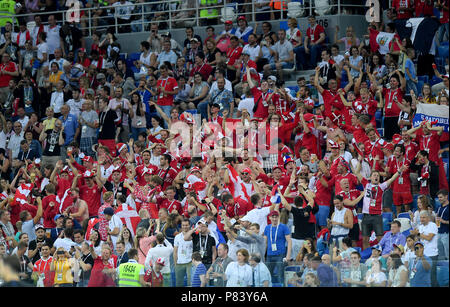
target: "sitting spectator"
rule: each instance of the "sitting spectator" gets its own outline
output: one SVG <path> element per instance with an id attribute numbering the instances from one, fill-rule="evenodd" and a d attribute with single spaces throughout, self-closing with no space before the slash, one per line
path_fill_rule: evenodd
<path id="1" fill-rule="evenodd" d="M 367 271 L 365 280 L 367 288 L 368 287 L 386 287 L 387 285 L 387 281 L 386 274 L 382 271 L 381 270 L 381 265 L 380 260 L 376 259 L 374 260 L 373 260 L 371 268 Z"/>
<path id="2" fill-rule="evenodd" d="M 317 58 L 325 41 L 326 35 L 324 29 L 321 25 L 316 23 L 316 19 L 315 16 L 309 16 L 308 19 L 309 26 L 306 32 L 304 43 L 297 52 L 297 59 L 299 60 L 297 63 L 297 70 L 304 69 L 311 69 L 316 66 Z M 307 59 L 307 55 L 309 55 L 309 62 Z"/>
<path id="3" fill-rule="evenodd" d="M 270 75 L 270 70 L 276 70 L 278 75 L 278 79 L 283 80 L 283 76 L 282 69 L 288 69 L 293 67 L 294 61 L 294 56 L 292 44 L 286 39 L 286 31 L 282 29 L 278 31 L 278 36 L 279 40 L 274 44 L 273 49 L 276 53 L 275 64 L 267 64 L 263 67 L 264 71 L 264 75 L 266 76 Z"/>

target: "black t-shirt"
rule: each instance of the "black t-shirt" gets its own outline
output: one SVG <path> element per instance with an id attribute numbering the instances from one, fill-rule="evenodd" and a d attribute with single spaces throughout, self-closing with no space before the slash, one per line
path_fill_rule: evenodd
<path id="1" fill-rule="evenodd" d="M 28 250 L 32 251 L 35 250 L 38 242 L 41 243 L 45 243 L 50 246 L 51 249 L 53 245 L 51 240 L 46 238 L 40 239 L 37 238 L 37 239 L 30 242 L 29 245 Z M 41 259 L 40 250 L 40 248 L 38 251 L 31 260 L 33 264 L 40 259 Z"/>
<path id="2" fill-rule="evenodd" d="M 43 153 L 44 156 L 60 156 L 60 150 L 61 148 L 59 144 L 59 136 L 60 132 L 52 129 L 49 129 L 44 132 L 47 134 L 46 141 L 46 145 L 44 150 Z M 65 137 L 65 133 L 63 132 L 62 134 L 64 139 Z"/>
<path id="3" fill-rule="evenodd" d="M 300 240 L 315 237 L 315 223 L 309 223 L 309 216 L 313 214 L 313 210 L 308 206 L 304 208 L 300 208 L 292 206 L 291 211 L 293 215 L 294 233 L 292 234 L 292 238 Z M 306 218 L 304 215 L 307 211 L 309 215 Z"/>
<path id="4" fill-rule="evenodd" d="M 108 181 L 104 184 L 105 189 L 114 193 L 114 197 L 116 197 L 117 194 L 120 193 L 126 197 L 127 195 L 128 189 L 124 188 L 123 185 L 125 183 L 121 182 L 120 182 L 118 186 L 114 190 L 114 186 L 112 182 Z"/>
<path id="5" fill-rule="evenodd" d="M 203 250 L 204 252 L 202 259 L 202 263 L 206 265 L 207 264 L 212 264 L 212 258 L 213 252 L 212 254 L 213 249 L 215 246 L 215 239 L 210 235 L 206 235 L 208 236 L 201 235 L 201 243 L 200 240 L 200 234 L 195 234 L 195 232 L 192 236 L 193 246 L 193 252 L 199 251 L 198 252 L 202 253 Z"/>
<path id="6" fill-rule="evenodd" d="M 116 126 L 115 122 L 117 118 L 117 114 L 115 111 L 109 110 L 106 112 L 102 111 L 99 115 L 99 137 L 97 138 L 104 140 L 111 139 L 115 139 L 116 127 Z"/>
<path id="7" fill-rule="evenodd" d="M 64 31 L 64 27 L 60 29 L 60 35 L 63 41 L 65 46 L 69 52 L 74 51 L 82 47 L 81 42 L 81 41 L 83 37 L 82 32 L 78 28 L 74 27 L 71 26 L 69 31 Z"/>
<path id="8" fill-rule="evenodd" d="M 91 265 L 91 269 L 87 271 L 82 270 L 81 276 L 80 277 L 80 281 L 86 281 L 90 279 L 91 272 L 92 268 L 94 265 L 94 260 L 91 254 L 90 253 L 86 255 L 81 255 L 81 259 L 85 264 L 89 264 Z"/>

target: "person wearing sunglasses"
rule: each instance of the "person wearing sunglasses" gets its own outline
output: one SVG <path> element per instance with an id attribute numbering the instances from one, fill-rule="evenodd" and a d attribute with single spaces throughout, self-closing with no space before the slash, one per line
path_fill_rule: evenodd
<path id="1" fill-rule="evenodd" d="M 410 262 L 409 267 L 409 278 L 411 287 L 431 287 L 431 265 L 432 261 L 431 261 L 430 257 L 424 255 L 424 245 L 421 241 L 417 241 L 414 245 L 414 251 L 416 258 Z"/>

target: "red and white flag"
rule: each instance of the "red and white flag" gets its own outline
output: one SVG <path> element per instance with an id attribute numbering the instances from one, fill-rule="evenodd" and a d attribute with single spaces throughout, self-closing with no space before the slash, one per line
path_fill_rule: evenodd
<path id="1" fill-rule="evenodd" d="M 30 183 L 23 183 L 17 188 L 15 194 L 13 204 L 12 202 L 11 206 L 20 205 L 27 203 L 27 198 L 30 192 L 32 191 L 34 184 Z"/>
<path id="2" fill-rule="evenodd" d="M 124 203 L 118 207 L 115 212 L 115 215 L 119 217 L 124 225 L 129 229 L 133 237 L 135 236 L 137 226 L 141 220 L 141 219 L 136 211 L 132 207 L 125 203 Z"/>
<path id="3" fill-rule="evenodd" d="M 65 209 L 72 205 L 73 201 L 72 196 L 71 198 L 71 193 L 70 189 L 66 189 L 64 193 L 61 198 L 57 195 L 56 198 L 56 200 L 59 204 L 59 213 L 64 213 Z"/>
<path id="4" fill-rule="evenodd" d="M 240 177 L 237 171 L 229 164 L 225 167 L 227 167 L 229 171 L 229 175 L 230 183 L 229 182 L 228 188 L 231 194 L 234 198 L 241 196 L 241 197 L 250 201 L 247 193 L 246 190 L 244 183 Z"/>

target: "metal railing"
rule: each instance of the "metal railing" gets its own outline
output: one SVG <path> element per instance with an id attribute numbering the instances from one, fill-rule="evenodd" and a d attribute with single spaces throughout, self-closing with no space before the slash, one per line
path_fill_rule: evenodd
<path id="1" fill-rule="evenodd" d="M 252 22 L 257 20 L 256 15 L 266 13 L 271 17 L 275 14 L 280 13 L 280 10 L 276 10 L 267 6 L 267 10 L 259 10 L 255 2 L 240 4 L 236 3 L 231 0 L 224 0 L 221 4 L 205 6 L 201 6 L 198 0 L 185 0 L 181 1 L 173 0 L 168 0 L 164 1 L 157 1 L 149 3 L 131 3 L 134 7 L 132 12 L 124 16 L 128 16 L 124 20 L 118 13 L 118 8 L 124 8 L 130 6 L 127 4 L 120 6 L 104 6 L 93 8 L 79 8 L 80 18 L 75 22 L 79 27 L 90 35 L 96 31 L 114 27 L 114 33 L 121 33 L 121 27 L 127 27 L 129 32 L 146 32 L 151 23 L 157 23 L 160 30 L 171 30 L 174 28 L 182 28 L 188 26 L 202 26 L 208 24 L 208 19 L 213 19 L 217 20 L 217 24 L 228 19 L 236 21 L 238 16 L 245 16 L 248 22 Z M 314 7 L 315 1 L 311 0 L 309 2 L 301 1 L 305 4 L 301 7 L 302 13 L 300 17 L 305 17 L 310 15 L 319 13 L 318 17 L 329 15 L 339 15 L 343 13 L 344 9 L 361 10 L 366 7 L 364 3 L 360 5 L 341 4 L 341 0 L 329 0 L 329 6 Z M 54 15 L 60 18 L 58 21 L 64 23 L 77 13 L 77 8 L 72 8 L 68 10 L 62 10 L 51 12 L 38 12 L 31 14 L 20 14 L 13 16 L 18 20 L 23 19 L 26 21 L 37 15 Z M 217 17 L 211 18 L 205 16 L 201 16 L 203 12 L 211 12 L 211 10 L 217 10 Z M 282 13 L 280 20 L 285 20 L 290 12 L 282 7 L 281 11 Z M 96 12 L 99 9 L 106 11 L 106 15 L 96 16 Z M 195 4 L 195 7 L 186 7 L 186 4 Z M 5 17 L 12 17 L 0 15 L 0 18 Z M 230 15 L 222 15 L 230 12 Z M 269 17 L 267 21 L 272 20 Z"/>

